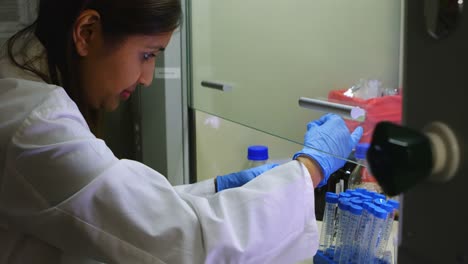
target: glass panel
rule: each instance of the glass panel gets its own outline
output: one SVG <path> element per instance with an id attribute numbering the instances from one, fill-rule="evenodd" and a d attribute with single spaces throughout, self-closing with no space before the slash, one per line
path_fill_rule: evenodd
<path id="1" fill-rule="evenodd" d="M 386 99 L 379 98 L 367 100 L 361 100 L 344 96 L 344 92 L 354 85 L 365 84 L 371 88 L 359 90 L 365 95 L 374 91 L 375 86 L 389 88 L 378 92 L 390 93 L 399 87 L 401 1 L 358 0 L 354 1 L 338 0 L 299 0 L 289 1 L 267 0 L 204 0 L 191 2 L 191 18 L 192 98 L 192 107 L 199 110 L 302 144 L 306 125 L 310 121 L 319 118 L 324 112 L 299 107 L 299 98 L 304 97 L 358 106 L 367 112 L 365 121 L 347 121 L 351 129 L 359 124 L 365 127 L 367 135 L 362 141 L 368 141 L 374 125 L 377 121 L 394 118 L 401 119 L 401 96 L 398 104 L 388 103 Z M 383 104 L 396 113 L 383 113 Z"/>

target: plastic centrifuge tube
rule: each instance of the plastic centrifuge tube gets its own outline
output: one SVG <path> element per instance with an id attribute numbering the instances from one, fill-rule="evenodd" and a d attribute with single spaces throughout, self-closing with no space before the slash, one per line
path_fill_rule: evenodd
<path id="1" fill-rule="evenodd" d="M 335 223 L 335 218 L 336 210 L 338 202 L 338 195 L 334 193 L 328 192 L 327 191 L 325 200 L 326 200 L 325 207 L 320 239 L 319 250 L 324 251 L 330 246 L 333 235 Z"/>
<path id="2" fill-rule="evenodd" d="M 378 208 L 372 203 L 368 202 L 364 205 L 367 212 L 367 224 L 363 234 L 362 239 L 359 245 L 359 251 L 358 249 L 357 259 L 356 263 L 367 263 L 366 261 L 368 257 L 369 250 L 371 243 L 372 240 L 375 221 L 375 210 Z"/>
<path id="3" fill-rule="evenodd" d="M 379 245 L 384 227 L 386 222 L 388 213 L 383 209 L 376 207 L 374 207 L 374 222 L 373 222 L 371 234 L 372 234 L 371 242 L 367 252 L 366 255 L 365 261 L 362 263 L 373 263 L 377 256 L 376 257 L 377 250 L 380 245 Z"/>
<path id="4" fill-rule="evenodd" d="M 341 252 L 339 260 L 339 264 L 347 264 L 351 259 L 353 252 L 353 247 L 356 231 L 360 228 L 360 224 L 363 208 L 357 205 L 351 204 L 349 208 L 349 214 L 348 225 L 343 234 Z"/>
<path id="5" fill-rule="evenodd" d="M 341 250 L 343 245 L 343 239 L 344 233 L 347 227 L 348 227 L 349 217 L 350 211 L 349 213 L 349 208 L 351 204 L 347 201 L 339 201 L 338 207 L 339 209 L 339 224 L 337 236 L 335 242 L 335 248 L 333 257 L 334 261 L 338 262 L 340 257 Z"/>
<path id="6" fill-rule="evenodd" d="M 339 208 L 339 204 L 345 202 L 349 202 L 349 198 L 343 198 L 346 197 L 350 197 L 350 195 L 343 192 L 339 194 L 338 204 L 335 216 L 334 226 L 329 246 L 328 247 L 325 252 L 325 255 L 331 258 L 335 257 L 334 256 L 335 249 L 339 231 L 341 224 L 340 226 L 341 215 L 343 212 Z"/>
<path id="7" fill-rule="evenodd" d="M 378 258 L 382 258 L 387 246 L 393 226 L 393 224 L 395 213 L 395 208 L 391 205 L 386 203 L 386 204 L 381 205 L 381 208 L 384 209 L 388 213 L 386 221 L 384 225 L 382 235 L 379 242 L 378 240 L 377 243 L 379 246 L 377 250 L 376 255 Z"/>
<path id="8" fill-rule="evenodd" d="M 373 204 L 369 202 L 364 202 L 362 208 L 363 206 L 363 212 L 361 218 L 360 226 L 356 232 L 356 237 L 354 241 L 353 247 L 353 251 L 351 257 L 351 263 L 358 263 L 360 255 L 362 255 L 365 249 L 367 249 L 370 242 L 366 237 L 369 232 L 370 227 L 373 219 L 371 218 L 372 214 L 371 207 Z"/>

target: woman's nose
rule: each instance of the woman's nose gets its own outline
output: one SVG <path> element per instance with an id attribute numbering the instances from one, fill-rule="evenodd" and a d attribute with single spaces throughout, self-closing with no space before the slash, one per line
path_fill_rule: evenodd
<path id="1" fill-rule="evenodd" d="M 142 72 L 140 76 L 139 82 L 142 86 L 147 87 L 151 85 L 153 78 L 155 68 L 153 67 L 156 65 L 152 64 L 149 64 L 151 65 L 145 65 L 145 66 L 142 70 Z"/>

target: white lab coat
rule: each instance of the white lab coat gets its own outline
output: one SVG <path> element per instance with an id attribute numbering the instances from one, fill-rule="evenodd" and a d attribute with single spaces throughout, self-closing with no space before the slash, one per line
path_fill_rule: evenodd
<path id="1" fill-rule="evenodd" d="M 173 187 L 163 175 L 138 162 L 117 159 L 103 141 L 92 134 L 77 107 L 62 88 L 47 84 L 31 74 L 21 71 L 3 60 L 0 65 L 0 263 L 18 264 L 93 263 L 99 262 L 112 263 L 291 263 L 314 256 L 318 246 L 318 233 L 314 211 L 314 191 L 310 176 L 305 167 L 295 160 L 263 174 L 242 187 L 214 193 L 213 180 Z"/>

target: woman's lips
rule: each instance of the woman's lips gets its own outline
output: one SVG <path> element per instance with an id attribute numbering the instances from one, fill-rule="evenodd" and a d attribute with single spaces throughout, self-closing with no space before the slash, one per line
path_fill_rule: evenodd
<path id="1" fill-rule="evenodd" d="M 130 96 L 132 93 L 131 91 L 125 90 L 124 91 L 120 93 L 120 96 L 122 100 L 127 100 Z"/>

